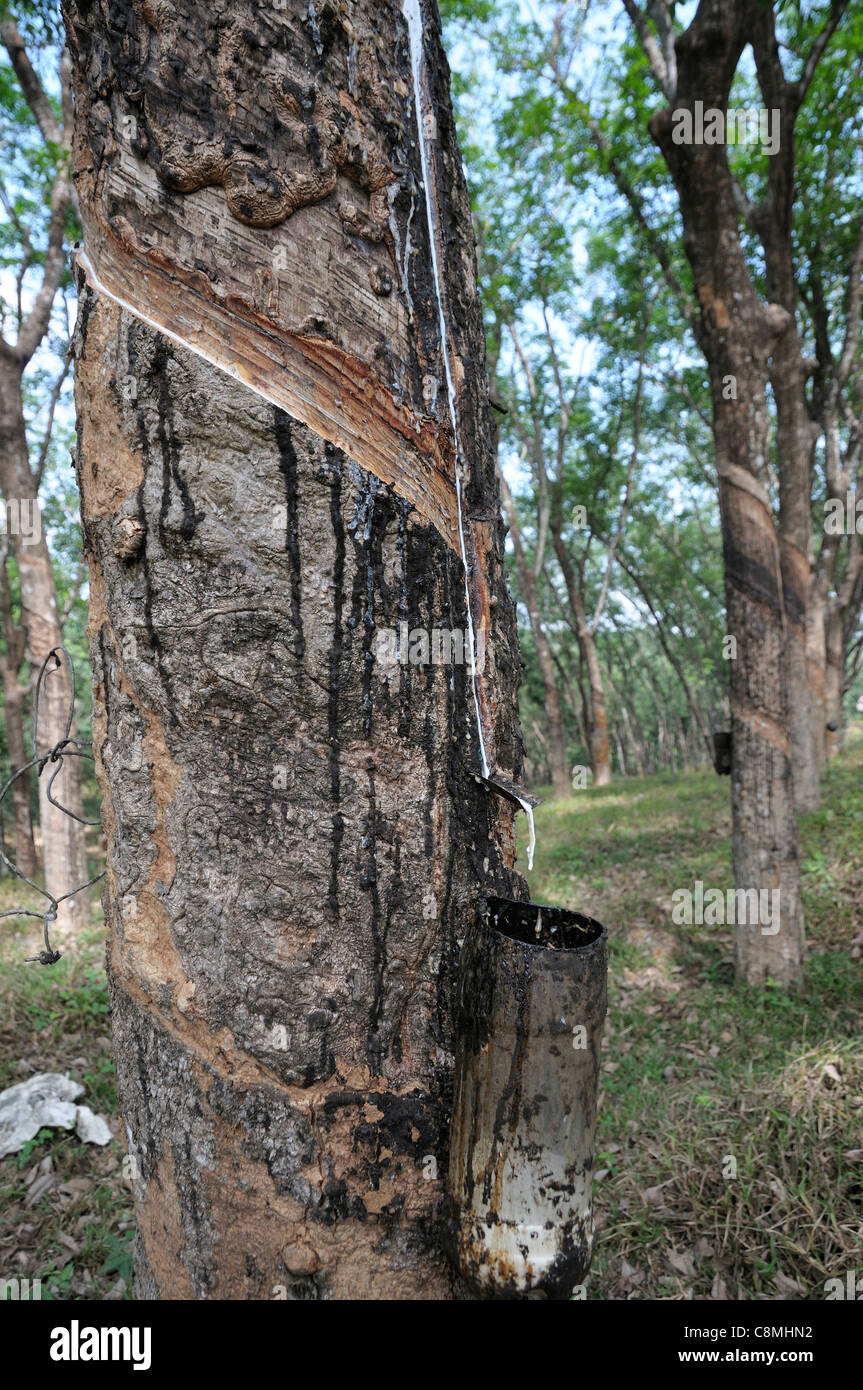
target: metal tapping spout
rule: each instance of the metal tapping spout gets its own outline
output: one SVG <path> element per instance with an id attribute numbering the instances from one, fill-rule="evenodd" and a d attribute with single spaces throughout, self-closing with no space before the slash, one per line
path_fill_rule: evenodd
<path id="1" fill-rule="evenodd" d="M 605 929 L 596 921 L 562 909 L 490 898 L 466 939 L 462 952 L 458 990 L 458 1041 L 448 1189 L 457 1265 L 468 1286 L 480 1296 L 567 1298 L 589 1269 L 593 1243 L 592 1178 L 601 1032 L 606 1009 L 607 950 Z"/>

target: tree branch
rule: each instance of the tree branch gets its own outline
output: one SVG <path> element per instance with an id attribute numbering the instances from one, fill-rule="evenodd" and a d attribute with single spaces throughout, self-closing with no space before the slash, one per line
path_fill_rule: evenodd
<path id="1" fill-rule="evenodd" d="M 642 329 L 637 382 L 633 416 L 633 442 L 623 501 L 614 534 L 608 547 L 607 561 L 591 625 L 591 631 L 596 634 L 606 602 L 617 551 L 625 528 L 631 496 L 632 485 L 640 451 L 641 419 L 644 375 L 645 341 L 647 324 L 645 320 Z"/>
<path id="2" fill-rule="evenodd" d="M 668 101 L 673 103 L 676 92 L 676 80 L 672 83 L 666 58 L 650 27 L 647 16 L 641 11 L 635 0 L 623 0 L 624 7 L 637 33 L 641 45 L 657 83 Z"/>
<path id="3" fill-rule="evenodd" d="M 0 37 L 7 51 L 25 98 L 45 140 L 59 146 L 64 144 L 63 132 L 54 110 L 30 61 L 16 23 L 12 18 L 0 20 Z"/>
<path id="4" fill-rule="evenodd" d="M 63 387 L 71 366 L 71 359 L 68 353 L 64 356 L 62 369 L 54 383 L 48 405 L 48 412 L 46 425 L 37 461 L 35 472 L 35 484 L 37 491 L 41 488 L 42 480 L 51 440 L 56 409 Z"/>
<path id="5" fill-rule="evenodd" d="M 849 0 L 832 0 L 830 13 L 827 20 L 814 41 L 807 56 L 800 76 L 795 83 L 789 84 L 789 93 L 795 112 L 802 106 L 822 56 L 848 6 Z"/>
<path id="6" fill-rule="evenodd" d="M 45 258 L 42 282 L 31 310 L 19 335 L 16 350 L 19 360 L 26 364 L 32 357 L 48 330 L 53 305 L 65 267 L 64 243 L 66 215 L 69 203 L 69 183 L 65 168 L 58 173 L 52 190 L 48 242 Z"/>
<path id="7" fill-rule="evenodd" d="M 81 558 L 78 563 L 75 575 L 59 618 L 59 627 L 62 634 L 75 603 L 80 594 L 80 590 L 88 570 L 87 562 Z"/>
<path id="8" fill-rule="evenodd" d="M 838 391 L 844 389 L 850 375 L 859 344 L 861 321 L 861 296 L 863 296 L 863 218 L 861 218 L 855 242 L 849 262 L 845 333 L 839 361 L 836 368 L 835 378 Z"/>

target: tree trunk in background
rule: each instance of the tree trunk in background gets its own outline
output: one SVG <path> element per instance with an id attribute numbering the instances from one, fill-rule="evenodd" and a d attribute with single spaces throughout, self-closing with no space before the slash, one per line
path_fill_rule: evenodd
<path id="1" fill-rule="evenodd" d="M 612 779 L 611 768 L 608 723 L 602 674 L 593 632 L 586 622 L 580 622 L 584 618 L 583 609 L 579 617 L 579 629 L 578 640 L 582 644 L 588 676 L 591 717 L 591 755 L 594 785 L 601 786 L 609 785 Z"/>
<path id="2" fill-rule="evenodd" d="M 611 673 L 610 661 L 606 658 L 606 668 L 609 687 L 616 701 L 626 743 L 635 772 L 639 776 L 646 776 L 646 745 L 634 705 L 631 711 L 619 687 L 615 682 Z"/>
<path id="3" fill-rule="evenodd" d="M 28 659 L 36 672 L 49 652 L 61 642 L 55 581 L 44 528 L 39 528 L 38 539 L 12 535 L 21 595 L 21 623 L 26 635 Z M 15 362 L 0 361 L 0 488 L 5 499 L 33 505 L 35 517 L 38 511 L 38 497 L 29 462 L 21 390 L 21 369 Z M 57 899 L 85 882 L 79 875 L 83 842 L 83 827 L 47 801 L 48 771 L 39 779 L 39 801 L 43 865 L 47 890 Z M 44 681 L 39 720 L 39 754 L 49 751 L 64 735 L 72 689 L 66 662 Z M 68 758 L 51 791 L 56 801 L 75 809 L 78 759 Z M 85 894 L 60 904 L 57 921 L 60 928 L 74 929 L 89 913 Z"/>
<path id="4" fill-rule="evenodd" d="M 859 537 L 855 532 L 848 536 L 844 570 L 840 575 L 840 556 L 844 538 L 826 532 L 822 539 L 807 611 L 808 619 L 813 696 L 824 732 L 823 755 L 826 762 L 841 748 L 844 719 L 843 704 L 846 676 L 847 637 L 858 628 L 863 574 L 863 554 Z M 857 478 L 859 450 L 859 425 L 852 429 L 852 444 L 847 457 L 843 459 L 839 438 L 838 405 L 839 383 L 833 382 L 824 410 L 825 468 L 828 497 L 838 499 L 846 513 L 851 492 L 858 497 L 863 490 Z M 851 337 L 850 347 L 857 346 Z"/>
<path id="5" fill-rule="evenodd" d="M 680 752 L 681 762 L 681 772 L 687 772 L 689 767 L 687 739 L 682 719 L 676 709 L 673 712 L 676 729 L 677 743 Z"/>
<path id="6" fill-rule="evenodd" d="M 523 547 L 515 504 L 503 473 L 499 471 L 499 483 L 505 512 L 514 549 L 520 591 L 527 610 L 545 696 L 545 710 L 548 723 L 548 753 L 554 796 L 561 797 L 571 795 L 571 788 L 566 737 L 552 654 L 540 613 L 536 577 Z"/>
<path id="7" fill-rule="evenodd" d="M 590 754 L 594 785 L 601 786 L 609 785 L 612 777 L 608 723 L 602 674 L 593 630 L 588 620 L 581 590 L 573 562 L 564 542 L 560 528 L 555 519 L 551 526 L 554 549 L 563 575 L 581 657 L 587 672 L 588 698 L 584 703 L 589 730 Z"/>
<path id="8" fill-rule="evenodd" d="M 627 769 L 623 745 L 619 732 L 615 727 L 614 738 L 615 736 L 615 743 L 621 775 L 625 777 L 629 775 Z"/>
<path id="9" fill-rule="evenodd" d="M 0 548 L 0 609 L 5 650 L 3 654 L 3 713 L 10 777 L 29 761 L 24 732 L 24 703 L 27 691 L 20 683 L 20 672 L 25 653 L 25 633 L 15 622 L 8 573 L 8 541 L 4 539 Z M 3 849 L 26 877 L 34 879 L 38 868 L 33 832 L 30 779 L 23 777 L 13 784 L 12 791 L 15 846 Z"/>
<path id="10" fill-rule="evenodd" d="M 776 305 L 765 306 L 753 288 L 739 240 L 737 210 L 724 147 L 675 144 L 672 134 L 672 112 L 667 108 L 653 116 L 650 129 L 662 151 L 678 191 L 686 246 L 700 307 L 700 339 L 710 373 L 724 555 L 728 631 L 737 638 L 737 657 L 731 664 L 733 854 L 736 888 L 780 892 L 780 930 L 740 924 L 734 931 L 737 977 L 759 987 L 769 978 L 785 984 L 801 979 L 803 930 L 797 829 L 793 794 L 782 560 L 767 487 L 768 433 L 767 392 L 769 359 L 788 323 L 787 311 Z M 723 4 L 702 3 L 690 28 L 677 39 L 678 81 L 677 108 L 727 108 L 730 82 L 748 37 L 744 6 Z"/>
<path id="11" fill-rule="evenodd" d="M 657 702 L 657 770 L 663 770 L 667 764 L 665 749 L 667 741 L 667 731 L 664 714 L 660 705 Z"/>
<path id="12" fill-rule="evenodd" d="M 408 26 L 391 0 L 239 2 L 230 7 L 71 0 L 64 6 L 78 94 L 75 164 L 88 260 L 75 346 L 82 512 L 90 561 L 95 744 L 109 846 L 105 897 L 119 1094 L 136 1175 L 138 1296 L 168 1298 L 448 1298 L 453 1291 L 439 1222 L 453 1066 L 453 990 L 459 946 L 484 892 L 526 896 L 514 869 L 513 806 L 478 780 L 484 747 L 492 771 L 520 777 L 515 612 L 507 596 L 470 215 L 456 142 L 436 9 L 424 2 L 426 62 L 411 63 Z M 472 617 L 486 672 L 474 685 L 467 665 L 415 667 L 380 657 L 380 630 L 468 627 L 463 553 L 469 558 Z M 215 359 L 259 394 L 118 306 L 107 289 Z M 459 534 L 456 456 L 463 476 L 464 543 Z"/>
<path id="13" fill-rule="evenodd" d="M 14 814 L 15 846 L 9 853 L 17 868 L 29 878 L 34 879 L 39 870 L 33 835 L 31 792 L 31 781 L 25 776 L 17 780 L 12 789 Z M 10 679 L 4 670 L 4 694 L 3 715 L 11 776 L 29 761 L 24 737 L 23 694 L 19 686 L 17 673 Z"/>
<path id="14" fill-rule="evenodd" d="M 832 605 L 828 605 L 824 645 L 826 664 L 824 672 L 823 691 L 824 696 L 823 711 L 825 723 L 825 756 L 829 759 L 835 756 L 841 746 L 844 715 L 843 710 L 845 661 L 845 647 L 843 639 L 843 614 Z"/>

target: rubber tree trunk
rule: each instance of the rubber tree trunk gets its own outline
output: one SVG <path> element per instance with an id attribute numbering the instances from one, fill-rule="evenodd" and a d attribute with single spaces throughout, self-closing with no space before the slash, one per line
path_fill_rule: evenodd
<path id="1" fill-rule="evenodd" d="M 569 769 L 566 736 L 552 653 L 540 610 L 536 575 L 523 545 L 516 507 L 505 477 L 501 473 L 499 477 L 503 503 L 514 551 L 520 592 L 526 607 L 537 655 L 537 662 L 543 684 L 549 760 L 554 796 L 565 797 L 572 793 Z"/>
<path id="2" fill-rule="evenodd" d="M 0 547 L 0 613 L 4 645 L 2 664 L 3 696 L 3 716 L 10 777 L 22 768 L 28 760 L 24 729 L 24 704 L 26 689 L 20 682 L 20 670 L 25 656 L 25 639 L 23 631 L 15 621 L 13 610 L 8 568 L 8 539 Z M 8 850 L 17 866 L 28 878 L 35 879 L 38 869 L 33 830 L 31 789 L 26 778 L 20 778 L 12 785 L 13 819 L 15 831 L 15 845 Z"/>
<path id="3" fill-rule="evenodd" d="M 812 585 L 813 532 L 811 498 L 815 446 L 820 432 L 809 416 L 806 391 L 807 369 L 796 323 L 797 301 L 793 241 L 795 174 L 795 131 L 786 87 L 776 82 L 781 69 L 776 41 L 773 7 L 762 6 L 756 24 L 759 33 L 760 79 L 767 86 L 766 105 L 779 113 L 779 148 L 769 162 L 770 194 L 758 221 L 766 258 L 766 295 L 769 302 L 786 310 L 786 320 L 772 350 L 770 379 L 776 407 L 776 450 L 779 481 L 779 531 L 786 641 L 785 666 L 788 694 L 794 795 L 797 811 L 813 809 L 820 800 L 820 773 L 825 757 L 823 692 L 818 661 L 812 660 L 812 633 L 807 611 Z"/>
<path id="4" fill-rule="evenodd" d="M 12 788 L 15 846 L 10 852 L 16 865 L 27 877 L 34 879 L 38 871 L 33 832 L 31 790 L 27 778 L 21 777 Z M 3 714 L 10 773 L 10 777 L 29 761 L 24 737 L 23 694 L 19 686 L 17 672 L 8 673 L 4 669 L 4 695 Z"/>
<path id="5" fill-rule="evenodd" d="M 603 786 L 611 783 L 611 767 L 608 722 L 602 674 L 593 630 L 588 620 L 580 581 L 575 565 L 563 539 L 558 518 L 554 518 L 551 528 L 554 547 L 564 578 L 566 590 L 576 632 L 581 659 L 587 670 L 589 699 L 584 708 L 589 728 L 590 756 L 594 785 Z"/>
<path id="6" fill-rule="evenodd" d="M 11 536 L 20 582 L 21 619 L 26 635 L 27 655 L 37 671 L 50 651 L 61 642 L 55 582 L 44 527 L 29 528 Z M 15 361 L 0 360 L 0 488 L 6 500 L 16 499 L 29 516 L 38 517 L 38 495 L 30 467 L 22 403 L 22 373 Z M 48 773 L 39 779 L 39 806 L 45 886 L 58 899 L 84 882 L 79 873 L 83 857 L 83 827 L 47 801 Z M 64 736 L 71 692 L 68 668 L 65 663 L 45 680 L 40 708 L 38 754 L 49 750 Z M 80 802 L 77 758 L 68 758 L 51 791 L 55 800 L 74 809 Z M 74 929 L 87 915 L 86 894 L 60 904 L 57 921 L 59 929 Z"/>
<path id="7" fill-rule="evenodd" d="M 588 624 L 581 621 L 584 615 L 582 609 L 579 614 L 578 639 L 583 651 L 587 670 L 590 696 L 591 725 L 590 729 L 591 755 L 594 785 L 599 786 L 609 785 L 612 779 L 608 722 L 602 673 L 594 635 Z"/>
<path id="8" fill-rule="evenodd" d="M 828 610 L 825 645 L 826 663 L 824 683 L 825 755 L 829 760 L 840 750 L 842 744 L 845 653 L 843 638 L 843 614 L 830 606 Z"/>
<path id="9" fill-rule="evenodd" d="M 822 539 L 807 613 L 809 630 L 810 668 L 814 704 L 823 726 L 823 754 L 825 761 L 832 759 L 842 746 L 843 714 L 842 704 L 846 689 L 846 635 L 856 630 L 859 613 L 861 558 L 860 537 L 853 533 L 845 539 L 827 532 Z M 852 476 L 856 453 L 843 460 L 839 436 L 838 409 L 838 383 L 831 387 L 824 413 L 825 469 L 828 496 L 841 502 L 844 516 L 849 508 L 849 492 L 858 493 Z M 841 567 L 842 553 L 847 543 L 845 562 Z"/>
<path id="10" fill-rule="evenodd" d="M 738 925 L 735 932 L 736 973 L 739 979 L 760 987 L 770 978 L 785 984 L 800 980 L 802 972 L 803 925 L 797 831 L 793 791 L 786 622 L 781 549 L 767 485 L 768 435 L 767 388 L 770 356 L 788 325 L 788 311 L 762 302 L 751 282 L 739 238 L 737 210 L 724 147 L 676 144 L 670 108 L 651 117 L 651 131 L 662 151 L 679 194 L 686 247 L 699 304 L 699 337 L 709 368 L 724 556 L 728 631 L 737 637 L 737 657 L 731 664 L 733 859 L 737 889 L 780 892 L 780 924 Z M 727 108 L 730 81 L 748 37 L 743 7 L 700 4 L 695 20 L 678 40 L 678 107 Z"/>
<path id="11" fill-rule="evenodd" d="M 94 731 L 108 845 L 106 911 L 119 1095 L 136 1179 L 138 1296 L 168 1298 L 447 1298 L 453 1290 L 438 1217 L 446 1171 L 458 945 L 487 891 L 526 896 L 514 868 L 514 808 L 478 775 L 521 776 L 515 614 L 506 590 L 470 213 L 455 137 L 437 13 L 377 0 L 233 4 L 229 20 L 218 6 L 70 2 L 64 8 L 77 85 L 75 172 L 86 233 L 75 349 L 82 512 L 91 566 L 90 634 L 95 686 Z M 379 637 L 407 627 L 474 631 L 483 671 L 382 657 Z"/>

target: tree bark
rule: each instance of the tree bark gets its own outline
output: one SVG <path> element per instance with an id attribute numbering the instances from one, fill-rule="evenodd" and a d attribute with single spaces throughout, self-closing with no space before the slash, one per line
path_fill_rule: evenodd
<path id="1" fill-rule="evenodd" d="M 39 527 L 38 536 L 11 535 L 17 565 L 21 599 L 21 623 L 26 635 L 27 653 L 31 666 L 37 670 L 51 650 L 62 642 L 56 597 L 56 587 L 44 527 Z M 0 488 L 5 499 L 32 506 L 34 516 L 38 514 L 38 491 L 30 467 L 22 402 L 22 363 L 5 349 L 0 356 Z M 39 806 L 45 888 L 57 899 L 72 891 L 84 881 L 78 876 L 82 855 L 83 827 L 48 800 L 49 771 L 39 779 Z M 66 663 L 45 678 L 39 716 L 39 747 L 32 754 L 44 754 L 63 738 L 72 692 L 68 669 Z M 76 758 L 69 758 L 53 785 L 52 794 L 58 803 L 74 806 L 77 779 Z M 70 931 L 86 918 L 88 909 L 85 894 L 60 903 L 57 920 L 58 929 Z"/>
<path id="2" fill-rule="evenodd" d="M 512 496 L 503 474 L 498 472 L 503 503 L 513 545 L 520 590 L 526 607 L 537 654 L 537 659 L 546 702 L 545 710 L 548 723 L 548 752 L 554 797 L 564 797 L 571 794 L 571 789 L 566 737 L 552 654 L 539 606 L 536 578 L 524 550 L 518 518 Z"/>
<path id="3" fill-rule="evenodd" d="M 765 250 L 767 301 L 786 310 L 787 320 L 772 350 L 770 377 L 777 413 L 776 445 L 780 498 L 779 530 L 786 637 L 785 664 L 789 706 L 794 796 L 797 810 L 813 809 L 820 799 L 820 771 L 824 761 L 824 714 L 817 666 L 812 663 L 807 607 L 810 593 L 813 546 L 811 499 L 814 453 L 819 431 L 810 419 L 806 397 L 807 373 L 796 321 L 797 305 L 793 241 L 793 217 L 796 155 L 794 130 L 799 101 L 794 87 L 785 82 L 775 28 L 774 6 L 750 2 L 756 66 L 764 104 L 779 117 L 779 149 L 768 160 L 769 195 L 763 207 L 753 210 L 752 218 Z"/>
<path id="4" fill-rule="evenodd" d="M 612 782 L 608 722 L 602 673 L 593 631 L 587 622 L 583 611 L 578 615 L 579 625 L 579 639 L 583 648 L 588 677 L 591 717 L 591 755 L 594 785 L 605 786 Z"/>
<path id="5" fill-rule="evenodd" d="M 513 806 L 480 777 L 520 778 L 515 614 L 507 593 L 469 206 L 459 159 L 436 9 L 423 0 L 423 57 L 415 10 L 388 1 L 235 3 L 227 17 L 219 6 L 68 0 L 64 10 L 74 62 L 78 120 L 74 164 L 86 235 L 76 352 L 81 506 L 90 561 L 95 744 L 108 842 L 106 913 L 118 1086 L 135 1176 L 138 1295 L 163 1298 L 447 1298 L 453 1293 L 440 1218 L 453 1064 L 453 987 L 460 943 L 486 892 L 526 897 L 514 863 Z M 404 622 L 411 629 L 473 629 L 484 670 L 381 660 L 376 637 Z"/>
<path id="6" fill-rule="evenodd" d="M 710 373 L 729 632 L 737 637 L 737 659 L 731 662 L 733 857 L 737 888 L 779 891 L 781 919 L 777 933 L 767 934 L 757 925 L 738 926 L 735 933 L 736 976 L 754 986 L 771 979 L 788 984 L 802 976 L 803 925 L 797 832 L 793 793 L 782 557 L 766 483 L 768 451 L 767 388 L 770 356 L 788 327 L 788 312 L 779 305 L 764 305 L 752 284 L 739 239 L 738 214 L 724 146 L 677 144 L 672 137 L 672 111 L 668 107 L 651 118 L 651 131 L 665 158 L 679 194 L 686 246 L 700 307 L 699 335 Z M 731 80 L 750 35 L 748 5 L 701 0 L 693 24 L 676 40 L 678 78 L 675 107 L 727 109 Z"/>
<path id="7" fill-rule="evenodd" d="M 20 683 L 20 672 L 25 656 L 25 636 L 14 617 L 7 565 L 8 557 L 8 542 L 4 541 L 0 553 L 0 606 L 5 650 L 3 657 L 3 713 L 10 778 L 29 762 L 24 731 L 24 702 L 28 692 Z M 19 778 L 12 786 L 13 816 L 15 831 L 14 864 L 29 878 L 34 879 L 39 870 L 33 834 L 31 788 L 27 778 Z"/>
<path id="8" fill-rule="evenodd" d="M 641 728 L 634 705 L 630 708 L 629 703 L 613 679 L 609 649 L 605 648 L 606 670 L 609 688 L 616 702 L 620 722 L 623 728 L 625 742 L 630 754 L 630 758 L 637 776 L 646 776 L 646 749 Z"/>
<path id="9" fill-rule="evenodd" d="M 15 836 L 14 862 L 17 868 L 29 878 L 34 879 L 39 870 L 33 834 L 31 790 L 28 778 L 18 778 L 12 789 Z M 29 761 L 24 738 L 23 693 L 18 683 L 17 672 L 11 680 L 4 669 L 4 697 L 3 714 L 11 777 Z"/>
<path id="10" fill-rule="evenodd" d="M 601 786 L 609 785 L 612 777 L 611 770 L 609 732 L 602 673 L 593 628 L 588 620 L 581 588 L 574 564 L 563 539 L 556 516 L 551 525 L 554 549 L 563 575 L 574 627 L 582 660 L 586 668 L 588 698 L 584 706 L 589 729 L 590 754 L 594 785 Z"/>

